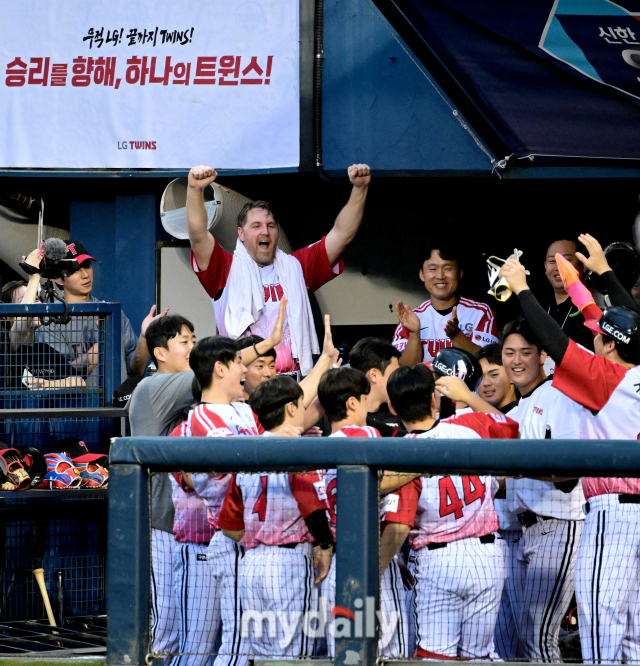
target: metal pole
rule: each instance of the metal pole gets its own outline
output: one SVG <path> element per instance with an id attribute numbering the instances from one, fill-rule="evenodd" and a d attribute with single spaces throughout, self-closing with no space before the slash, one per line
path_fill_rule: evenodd
<path id="1" fill-rule="evenodd" d="M 338 466 L 337 479 L 337 506 L 336 605 L 334 619 L 336 652 L 335 661 L 336 666 L 373 666 L 377 661 L 378 627 L 376 612 L 379 608 L 379 506 L 377 474 L 370 468 L 363 465 Z"/>
<path id="2" fill-rule="evenodd" d="M 136 464 L 112 464 L 109 471 L 109 505 L 108 526 L 109 542 L 106 573 L 107 587 L 106 596 L 109 625 L 107 644 L 107 662 L 113 666 L 119 665 L 133 666 L 146 664 L 146 658 L 149 651 L 150 571 L 150 527 L 149 490 L 147 470 Z"/>

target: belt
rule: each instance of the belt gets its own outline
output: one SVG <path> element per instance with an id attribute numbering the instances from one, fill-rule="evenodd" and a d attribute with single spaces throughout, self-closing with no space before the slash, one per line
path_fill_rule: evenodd
<path id="1" fill-rule="evenodd" d="M 277 546 L 280 548 L 292 549 L 297 548 L 295 547 L 300 544 L 296 543 L 289 543 L 287 544 L 281 544 Z"/>
<path id="2" fill-rule="evenodd" d="M 478 538 L 478 541 L 483 544 L 491 543 L 495 543 L 495 534 L 489 534 Z M 447 547 L 448 543 L 430 543 L 426 546 L 428 550 L 434 550 L 443 548 Z"/>
<path id="3" fill-rule="evenodd" d="M 618 502 L 621 504 L 640 504 L 640 495 L 626 494 L 618 494 Z M 587 515 L 590 511 L 590 507 L 589 502 L 586 502 L 585 507 L 585 512 Z"/>
<path id="4" fill-rule="evenodd" d="M 524 527 L 526 528 L 530 527 L 534 525 L 540 520 L 549 520 L 554 518 L 547 516 L 541 516 L 531 511 L 525 511 L 517 515 L 518 522 Z"/>

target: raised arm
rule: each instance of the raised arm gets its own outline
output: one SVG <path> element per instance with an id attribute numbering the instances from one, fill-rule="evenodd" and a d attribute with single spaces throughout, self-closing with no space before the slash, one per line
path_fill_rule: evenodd
<path id="1" fill-rule="evenodd" d="M 13 322 L 10 332 L 10 340 L 12 351 L 22 344 L 29 344 L 33 342 L 35 328 L 39 327 L 40 323 L 38 318 L 30 317 L 18 317 Z M 29 276 L 28 284 L 24 296 L 20 302 L 23 304 L 31 304 L 36 302 L 37 296 L 40 285 L 41 273 L 36 273 Z M 42 258 L 39 249 L 35 249 L 26 257 L 23 256 L 23 261 L 33 267 L 38 268 Z"/>
<path id="2" fill-rule="evenodd" d="M 159 318 L 166 316 L 169 310 L 169 305 L 159 314 L 155 315 L 157 305 L 153 304 L 149 313 L 144 319 L 141 326 L 141 332 L 136 344 L 135 350 L 129 361 L 129 370 L 132 375 L 143 375 L 145 371 L 149 357 L 149 352 L 146 340 L 146 331 L 151 322 Z"/>
<path id="3" fill-rule="evenodd" d="M 187 229 L 191 246 L 199 269 L 203 271 L 207 269 L 216 242 L 208 229 L 207 212 L 204 203 L 204 189 L 216 179 L 217 173 L 212 167 L 201 165 L 192 168 L 188 176 L 186 207 Z"/>
<path id="4" fill-rule="evenodd" d="M 284 332 L 284 325 L 288 300 L 284 295 L 280 303 L 278 317 L 270 336 L 264 340 L 255 344 L 253 347 L 246 348 L 240 351 L 241 362 L 246 366 L 253 362 L 260 356 L 272 349 L 282 341 Z"/>
<path id="5" fill-rule="evenodd" d="M 353 186 L 348 202 L 340 212 L 335 221 L 333 227 L 326 237 L 325 246 L 330 265 L 334 265 L 338 261 L 347 245 L 353 240 L 361 224 L 371 176 L 371 168 L 365 164 L 354 164 L 348 168 L 349 179 Z"/>
<path id="6" fill-rule="evenodd" d="M 308 375 L 300 381 L 300 385 L 304 392 L 304 403 L 305 407 L 309 407 L 317 395 L 318 386 L 321 378 L 334 364 L 337 360 L 337 351 L 333 343 L 330 325 L 330 315 L 325 315 L 324 319 L 325 329 L 325 333 L 322 353 L 315 365 Z"/>

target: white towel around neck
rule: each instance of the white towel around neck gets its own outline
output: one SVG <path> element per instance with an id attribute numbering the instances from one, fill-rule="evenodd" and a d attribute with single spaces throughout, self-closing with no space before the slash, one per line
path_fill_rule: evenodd
<path id="1" fill-rule="evenodd" d="M 312 315 L 311 307 L 301 265 L 297 259 L 277 248 L 274 261 L 274 265 L 284 293 L 288 299 L 286 319 L 291 335 L 292 356 L 298 361 L 303 376 L 307 375 L 313 367 L 312 354 L 319 354 L 319 346 Z M 225 327 L 230 337 L 237 339 L 259 318 L 265 306 L 263 286 L 258 265 L 248 253 L 243 243 L 238 239 L 226 285 L 228 305 L 224 317 Z"/>

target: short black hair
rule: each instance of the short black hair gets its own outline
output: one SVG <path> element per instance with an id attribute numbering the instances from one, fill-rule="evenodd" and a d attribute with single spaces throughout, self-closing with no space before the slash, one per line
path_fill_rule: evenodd
<path id="1" fill-rule="evenodd" d="M 362 371 L 349 367 L 340 367 L 328 371 L 321 379 L 318 388 L 318 397 L 327 417 L 332 424 L 347 418 L 346 402 L 351 396 L 360 400 L 363 395 L 368 395 L 371 389 L 369 381 Z"/>
<path id="2" fill-rule="evenodd" d="M 508 323 L 503 327 L 501 338 L 501 350 L 504 346 L 504 343 L 508 336 L 515 334 L 521 335 L 527 342 L 535 346 L 540 354 L 544 349 L 539 339 L 525 318 L 519 316 L 519 318 Z"/>
<path id="3" fill-rule="evenodd" d="M 459 272 L 463 267 L 463 258 L 461 244 L 448 239 L 434 239 L 422 244 L 420 251 L 420 261 L 419 268 L 423 269 L 424 263 L 429 259 L 435 250 L 443 260 L 452 261 L 456 261 Z"/>
<path id="4" fill-rule="evenodd" d="M 263 337 L 256 335 L 251 335 L 244 337 L 240 338 L 236 341 L 237 343 L 237 348 L 239 351 L 245 349 L 252 347 L 252 346 L 264 341 Z M 275 348 L 271 348 L 257 358 L 264 357 L 273 357 L 275 360 L 277 357 L 277 353 Z"/>
<path id="5" fill-rule="evenodd" d="M 391 405 L 402 421 L 408 423 L 414 423 L 432 416 L 431 402 L 435 389 L 435 380 L 432 372 L 425 365 L 421 364 L 413 367 L 404 366 L 395 371 L 388 380 L 387 389 Z"/>
<path id="6" fill-rule="evenodd" d="M 288 403 L 297 401 L 305 395 L 300 385 L 290 376 L 284 375 L 278 375 L 273 379 L 263 382 L 254 390 L 249 399 L 249 403 L 265 430 L 271 430 L 283 424 L 285 417 L 285 408 Z"/>
<path id="7" fill-rule="evenodd" d="M 187 319 L 180 315 L 169 315 L 153 320 L 148 327 L 145 335 L 148 349 L 154 359 L 154 349 L 158 347 L 168 349 L 168 341 L 174 338 L 180 334 L 183 327 L 187 327 L 190 332 L 194 334 L 194 325 Z"/>
<path id="8" fill-rule="evenodd" d="M 492 364 L 502 366 L 503 364 L 501 350 L 501 345 L 498 343 L 491 343 L 479 349 L 475 355 L 478 360 L 485 359 Z"/>
<path id="9" fill-rule="evenodd" d="M 390 342 L 374 337 L 367 337 L 359 340 L 350 351 L 349 356 L 349 362 L 350 366 L 366 374 L 370 370 L 375 368 L 383 374 L 393 358 L 400 358 L 401 352 L 393 346 Z"/>
<path id="10" fill-rule="evenodd" d="M 230 338 L 219 336 L 210 336 L 198 341 L 191 351 L 189 359 L 189 363 L 194 372 L 194 378 L 192 392 L 198 402 L 201 398 L 202 391 L 210 387 L 212 383 L 214 366 L 219 361 L 228 367 L 235 359 L 238 351 L 236 341 Z"/>

